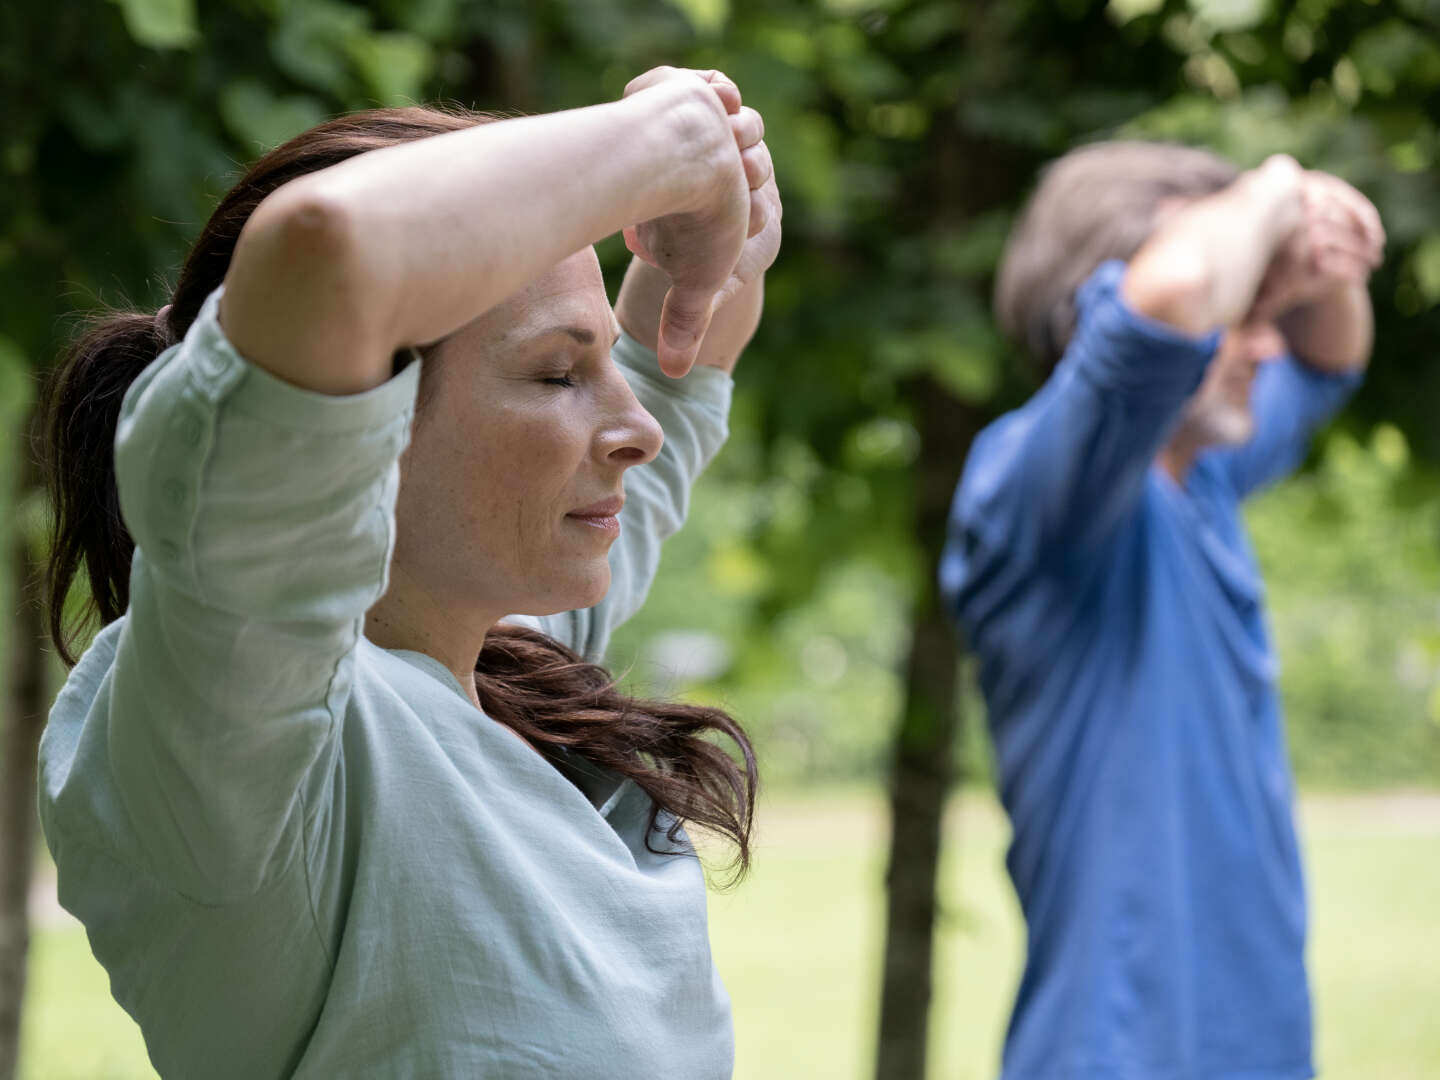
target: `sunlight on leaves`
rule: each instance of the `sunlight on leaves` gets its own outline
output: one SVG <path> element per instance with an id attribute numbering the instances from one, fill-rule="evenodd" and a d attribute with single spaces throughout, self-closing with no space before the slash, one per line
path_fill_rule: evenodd
<path id="1" fill-rule="evenodd" d="M 127 30 L 137 43 L 155 49 L 188 48 L 196 44 L 199 37 L 194 0 L 115 0 L 121 8 Z"/>
<path id="2" fill-rule="evenodd" d="M 1120 26 L 1136 18 L 1158 12 L 1164 7 L 1164 0 L 1111 0 L 1107 6 L 1107 15 Z"/>
<path id="3" fill-rule="evenodd" d="M 1263 21 L 1268 14 L 1271 6 L 1269 0 L 1191 0 L 1191 8 L 1210 26 L 1219 31 L 1234 31 L 1250 29 Z"/>
<path id="4" fill-rule="evenodd" d="M 671 0 L 672 4 L 684 15 L 698 34 L 712 35 L 723 29 L 729 20 L 731 12 L 731 0 Z"/>

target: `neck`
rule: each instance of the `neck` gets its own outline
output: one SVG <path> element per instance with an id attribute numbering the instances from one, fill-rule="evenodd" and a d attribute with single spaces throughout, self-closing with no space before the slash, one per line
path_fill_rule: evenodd
<path id="1" fill-rule="evenodd" d="M 440 662 L 451 672 L 477 709 L 481 708 L 474 680 L 475 666 L 487 634 L 500 618 L 475 617 L 474 613 L 453 610 L 430 590 L 423 589 L 392 561 L 392 579 L 388 590 L 366 614 L 364 635 L 373 643 L 385 649 L 401 649 L 422 653 Z"/>
<path id="2" fill-rule="evenodd" d="M 1177 485 L 1183 486 L 1190 470 L 1203 445 L 1195 439 L 1187 437 L 1182 427 L 1157 454 L 1156 463 L 1160 468 L 1170 475 Z"/>

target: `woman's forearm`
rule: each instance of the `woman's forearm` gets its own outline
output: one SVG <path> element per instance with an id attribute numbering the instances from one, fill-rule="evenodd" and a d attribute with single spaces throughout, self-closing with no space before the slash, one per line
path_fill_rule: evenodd
<path id="1" fill-rule="evenodd" d="M 739 159 L 722 107 L 702 82 L 670 81 L 617 102 L 554 114 L 502 121 L 363 154 L 287 185 L 266 200 L 247 223 L 228 274 L 221 318 L 227 334 L 246 357 L 296 385 L 328 393 L 353 393 L 385 381 L 395 348 L 437 340 L 475 318 L 564 257 L 637 220 L 704 207 L 730 158 Z"/>

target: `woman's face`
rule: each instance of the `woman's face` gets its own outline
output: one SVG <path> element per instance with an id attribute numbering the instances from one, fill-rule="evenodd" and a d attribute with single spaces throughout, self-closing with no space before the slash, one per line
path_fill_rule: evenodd
<path id="1" fill-rule="evenodd" d="M 609 353 L 619 332 L 593 249 L 587 248 L 561 262 L 509 299 L 448 337 L 428 360 L 410 446 L 402 459 L 392 584 L 438 612 L 453 613 L 458 605 L 478 618 L 498 618 L 506 614 L 547 614 L 594 605 L 609 586 L 608 551 L 618 534 L 624 470 L 652 460 L 663 442 L 659 425 L 639 404 Z"/>

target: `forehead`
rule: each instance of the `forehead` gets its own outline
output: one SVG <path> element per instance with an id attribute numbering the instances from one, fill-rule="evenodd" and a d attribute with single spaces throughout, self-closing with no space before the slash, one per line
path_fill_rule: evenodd
<path id="1" fill-rule="evenodd" d="M 614 322 L 598 260 L 593 249 L 588 247 L 559 262 L 482 317 L 500 341 L 520 340 L 557 325 L 574 325 L 589 328 L 607 340 Z"/>

